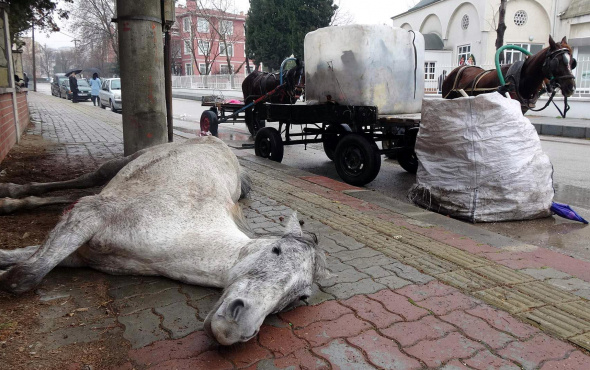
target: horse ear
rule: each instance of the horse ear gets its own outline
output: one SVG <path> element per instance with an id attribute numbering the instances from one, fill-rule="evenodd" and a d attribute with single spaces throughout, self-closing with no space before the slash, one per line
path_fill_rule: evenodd
<path id="1" fill-rule="evenodd" d="M 288 236 L 301 237 L 303 234 L 299 221 L 297 217 L 297 212 L 295 211 L 290 217 L 287 222 L 285 229 L 284 236 Z"/>
<path id="2" fill-rule="evenodd" d="M 549 41 L 550 49 L 552 50 L 556 50 L 558 48 L 556 44 L 551 35 L 549 37 Z"/>
<path id="3" fill-rule="evenodd" d="M 564 36 L 561 41 L 561 45 L 563 46 L 567 45 L 567 40 L 566 36 Z"/>

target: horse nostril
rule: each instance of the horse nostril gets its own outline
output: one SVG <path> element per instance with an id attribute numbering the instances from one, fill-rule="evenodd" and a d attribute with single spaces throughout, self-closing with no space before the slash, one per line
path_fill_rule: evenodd
<path id="1" fill-rule="evenodd" d="M 245 306 L 244 300 L 240 299 L 236 299 L 230 303 L 227 308 L 227 313 L 233 320 L 237 320 L 239 317 Z"/>

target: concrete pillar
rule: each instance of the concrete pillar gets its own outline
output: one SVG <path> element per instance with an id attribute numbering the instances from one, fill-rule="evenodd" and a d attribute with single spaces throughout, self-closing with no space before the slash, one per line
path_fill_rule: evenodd
<path id="1" fill-rule="evenodd" d="M 166 123 L 166 108 L 165 97 L 163 48 L 161 16 L 161 0 L 117 0 L 117 17 L 119 41 L 119 50 L 123 108 L 123 122 L 124 154 L 129 155 L 144 148 L 168 142 L 168 137 Z"/>

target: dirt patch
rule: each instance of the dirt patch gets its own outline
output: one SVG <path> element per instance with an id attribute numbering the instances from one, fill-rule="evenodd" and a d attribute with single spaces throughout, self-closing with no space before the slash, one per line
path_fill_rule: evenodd
<path id="1" fill-rule="evenodd" d="M 129 344 L 122 338 L 122 330 L 109 306 L 110 299 L 107 294 L 108 283 L 103 274 L 85 269 L 55 269 L 40 286 L 39 290 L 76 292 L 69 296 L 43 301 L 37 291 L 14 296 L 0 292 L 0 369 L 79 369 L 83 368 L 102 369 L 117 368 L 126 361 Z M 0 165 L 0 182 L 18 183 L 60 181 L 70 179 L 95 169 L 82 165 L 80 161 L 68 162 L 66 156 L 51 154 L 56 152 L 56 144 L 50 143 L 35 135 L 24 135 L 20 144 L 14 147 Z M 66 206 L 47 207 L 0 217 L 0 249 L 11 249 L 41 244 L 58 221 Z M 73 191 L 81 196 L 95 194 L 99 189 Z M 88 342 L 84 341 L 85 333 L 89 333 L 93 340 Z M 71 336 L 80 332 L 80 340 Z M 56 343 L 64 344 L 56 347 Z"/>

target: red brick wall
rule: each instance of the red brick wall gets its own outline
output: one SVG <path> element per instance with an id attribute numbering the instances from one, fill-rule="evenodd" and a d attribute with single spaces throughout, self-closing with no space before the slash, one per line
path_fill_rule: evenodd
<path id="1" fill-rule="evenodd" d="M 16 133 L 14 119 L 12 93 L 6 93 L 4 94 L 0 94 L 0 162 L 4 159 L 6 155 L 16 142 Z M 27 97 L 25 93 L 17 93 L 17 103 L 19 118 L 19 129 L 21 133 L 25 130 L 29 123 L 29 114 L 27 102 Z"/>

